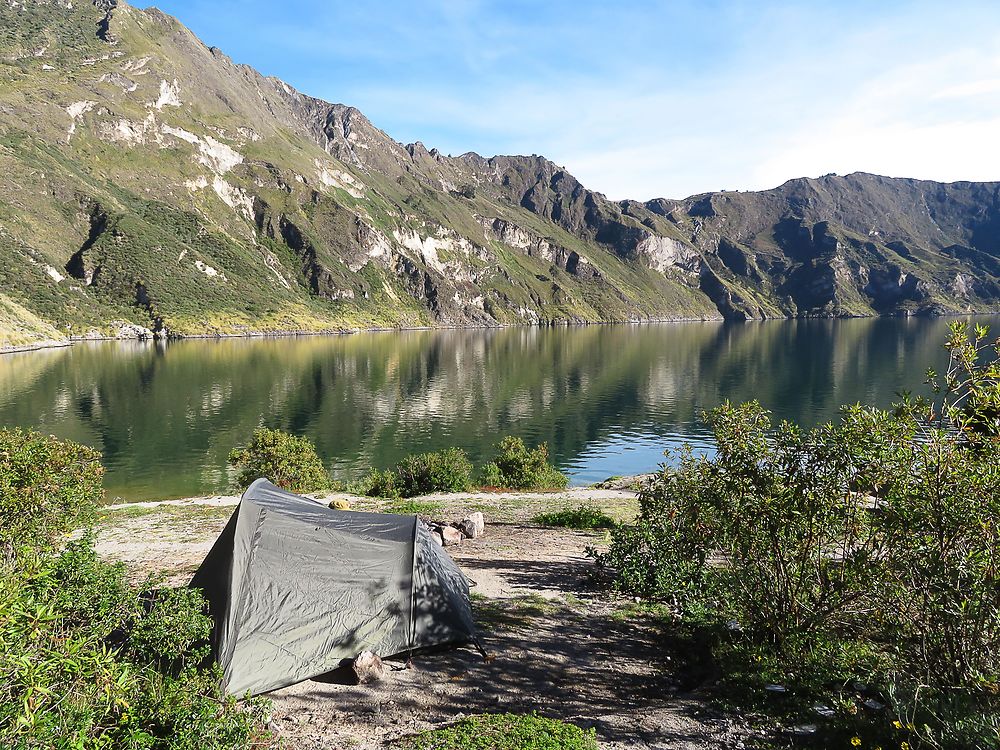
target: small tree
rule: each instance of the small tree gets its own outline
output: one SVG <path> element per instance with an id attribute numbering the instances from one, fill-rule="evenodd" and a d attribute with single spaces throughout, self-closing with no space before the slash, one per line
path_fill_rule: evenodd
<path id="1" fill-rule="evenodd" d="M 481 481 L 484 486 L 511 489 L 564 489 L 568 482 L 568 478 L 549 463 L 548 447 L 544 442 L 532 450 L 527 449 L 521 437 L 508 436 L 501 439 L 495 446 L 497 456 L 483 467 Z"/>
<path id="2" fill-rule="evenodd" d="M 287 490 L 300 493 L 325 491 L 332 488 L 333 483 L 313 445 L 307 438 L 265 428 L 258 428 L 253 434 L 251 441 L 246 447 L 234 449 L 229 456 L 229 463 L 238 469 L 236 483 L 239 489 L 244 489 L 257 479 L 263 477 L 277 486 Z"/>
<path id="3" fill-rule="evenodd" d="M 0 431 L 0 553 L 9 557 L 17 546 L 46 546 L 58 537 L 87 521 L 104 497 L 102 482 L 104 472 L 98 451 L 86 446 L 42 435 L 36 432 L 15 429 Z"/>

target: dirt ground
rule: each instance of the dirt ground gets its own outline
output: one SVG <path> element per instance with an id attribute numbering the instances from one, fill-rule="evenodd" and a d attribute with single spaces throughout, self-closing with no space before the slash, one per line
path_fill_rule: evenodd
<path id="1" fill-rule="evenodd" d="M 291 749 L 385 748 L 397 738 L 480 712 L 534 712 L 594 728 L 603 749 L 704 750 L 711 748 L 742 748 L 750 733 L 742 723 L 713 711 L 700 697 L 691 678 L 673 667 L 670 647 L 656 620 L 634 615 L 626 601 L 614 599 L 593 581 L 586 547 L 606 545 L 605 533 L 543 528 L 531 521 L 540 512 L 587 503 L 621 519 L 635 513 L 634 494 L 622 490 L 578 490 L 540 495 L 472 494 L 421 497 L 418 502 L 433 508 L 437 520 L 456 520 L 472 510 L 482 510 L 487 520 L 485 536 L 448 549 L 473 584 L 473 607 L 489 661 L 470 646 L 414 657 L 411 669 L 401 662 L 387 661 L 388 671 L 381 684 L 357 686 L 311 680 L 271 693 L 274 724 Z M 173 584 L 186 584 L 231 513 L 237 498 L 221 497 L 154 505 L 120 507 L 106 512 L 98 534 L 98 551 L 105 556 L 125 561 L 138 577 L 158 570 Z M 354 498 L 358 509 L 383 509 L 386 503 Z"/>

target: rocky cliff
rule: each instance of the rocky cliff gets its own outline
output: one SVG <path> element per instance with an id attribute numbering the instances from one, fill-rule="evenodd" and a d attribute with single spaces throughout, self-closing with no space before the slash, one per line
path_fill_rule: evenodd
<path id="1" fill-rule="evenodd" d="M 488 325 L 549 322 L 975 312 L 996 310 L 1000 299 L 1000 185 L 992 183 L 942 184 L 864 175 L 795 180 L 766 192 L 708 194 L 681 200 L 613 202 L 583 186 L 564 169 L 541 157 L 446 156 L 421 144 L 399 145 L 353 108 L 313 99 L 206 46 L 176 20 L 154 9 L 140 10 L 111 0 L 74 4 L 66 0 L 2 0 L 0 18 L 0 346 L 68 335 L 108 335 L 119 331 L 185 335 L 420 325 Z"/>

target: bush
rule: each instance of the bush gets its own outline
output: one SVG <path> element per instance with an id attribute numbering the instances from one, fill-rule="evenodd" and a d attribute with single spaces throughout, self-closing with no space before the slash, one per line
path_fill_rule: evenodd
<path id="1" fill-rule="evenodd" d="M 536 515 L 534 522 L 540 525 L 578 529 L 608 529 L 615 526 L 615 521 L 601 510 L 581 505 L 575 509 L 569 509 Z"/>
<path id="2" fill-rule="evenodd" d="M 253 434 L 251 441 L 246 447 L 234 449 L 229 456 L 229 463 L 238 469 L 236 484 L 240 490 L 245 490 L 256 479 L 263 477 L 279 487 L 294 492 L 302 493 L 328 491 L 334 486 L 313 444 L 307 438 L 265 428 L 258 428 Z"/>
<path id="3" fill-rule="evenodd" d="M 542 443 L 533 450 L 527 449 L 522 439 L 514 436 L 508 436 L 501 439 L 495 446 L 497 454 L 494 460 L 484 465 L 481 476 L 482 486 L 509 489 L 523 489 L 548 490 L 565 488 L 568 482 L 567 477 L 550 464 L 547 445 Z"/>
<path id="4" fill-rule="evenodd" d="M 15 547 L 48 545 L 58 537 L 89 519 L 104 496 L 102 485 L 103 473 L 99 453 L 89 447 L 28 431 L 14 430 L 0 430 L 0 554 L 9 559 L 13 555 Z"/>
<path id="5" fill-rule="evenodd" d="M 372 467 L 367 474 L 352 487 L 352 491 L 358 494 L 370 497 L 377 497 L 393 499 L 401 496 L 397 485 L 396 476 L 392 470 L 381 471 Z"/>
<path id="6" fill-rule="evenodd" d="M 372 497 L 397 498 L 407 498 L 435 492 L 460 492 L 468 489 L 471 483 L 472 465 L 463 450 L 458 448 L 450 448 L 443 451 L 407 456 L 391 470 L 372 469 L 353 489 L 360 494 Z"/>
<path id="7" fill-rule="evenodd" d="M 471 483 L 472 465 L 463 450 L 459 448 L 450 448 L 442 451 L 408 456 L 395 467 L 396 483 L 402 497 L 411 497 L 436 492 L 461 492 L 467 490 Z"/>
<path id="8" fill-rule="evenodd" d="M 970 342 L 961 326 L 954 327 L 948 346 L 953 358 L 937 405 L 907 399 L 891 413 L 864 406 L 845 407 L 838 422 L 806 431 L 787 423 L 775 426 L 759 404 L 726 405 L 708 414 L 718 448 L 714 458 L 698 458 L 683 452 L 675 467 L 665 467 L 641 493 L 637 523 L 614 528 L 609 552 L 595 555 L 622 591 L 667 603 L 691 624 L 710 623 L 720 635 L 717 650 L 732 665 L 742 663 L 741 679 L 797 681 L 803 691 L 821 694 L 830 684 L 859 679 L 876 685 L 882 701 L 892 705 L 900 730 L 886 725 L 882 739 L 945 748 L 1000 747 L 1000 706 L 996 697 L 1000 676 L 1000 436 L 994 412 L 1000 401 L 1000 372 L 993 364 L 979 365 L 986 332 L 980 328 Z"/>
<path id="9" fill-rule="evenodd" d="M 265 701 L 249 701 L 242 706 L 221 693 L 218 669 L 204 666 L 212 624 L 198 591 L 163 588 L 150 581 L 139 587 L 129 582 L 123 565 L 106 563 L 97 556 L 89 533 L 58 550 L 52 541 L 90 513 L 100 497 L 101 466 L 92 450 L 23 431 L 2 432 L 3 491 L 0 496 L 7 555 L 0 559 L 0 733 L 5 747 L 44 748 L 179 750 L 275 747 L 275 738 L 266 730 Z"/>
<path id="10" fill-rule="evenodd" d="M 13 747 L 136 748 L 242 748 L 271 746 L 271 738 L 263 726 L 264 702 L 251 701 L 244 710 L 220 692 L 220 676 L 216 668 L 203 668 L 211 625 L 199 592 L 129 584 L 124 567 L 100 561 L 89 538 L 70 543 L 61 554 L 42 553 L 23 560 L 16 575 L 5 575 L 0 583 L 0 702 L 0 733 Z"/>
<path id="11" fill-rule="evenodd" d="M 465 719 L 449 727 L 425 732 L 399 741 L 398 746 L 407 750 L 598 750 L 594 729 L 584 730 L 562 721 L 540 717 L 536 714 L 525 715 L 507 714 L 486 714 Z"/>

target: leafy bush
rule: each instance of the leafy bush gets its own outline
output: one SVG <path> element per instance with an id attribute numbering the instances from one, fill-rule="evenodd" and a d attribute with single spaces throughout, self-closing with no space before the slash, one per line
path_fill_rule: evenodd
<path id="1" fill-rule="evenodd" d="M 707 415 L 718 445 L 714 458 L 698 458 L 682 452 L 676 467 L 665 467 L 640 494 L 640 514 L 635 524 L 614 528 L 609 552 L 596 555 L 623 591 L 670 604 L 688 623 L 733 623 L 717 648 L 733 664 L 743 661 L 748 679 L 797 679 L 806 691 L 858 677 L 878 685 L 881 698 L 897 712 L 897 725 L 907 728 L 903 738 L 888 726 L 886 738 L 942 748 L 986 748 L 1000 745 L 1000 705 L 995 697 L 1000 679 L 1000 439 L 994 412 L 1000 399 L 996 365 L 980 365 L 986 332 L 980 328 L 971 340 L 959 325 L 947 343 L 953 357 L 937 403 L 907 400 L 892 413 L 864 406 L 845 407 L 838 422 L 806 431 L 787 423 L 775 426 L 759 404 L 725 405 Z"/>
<path id="2" fill-rule="evenodd" d="M 465 719 L 447 728 L 424 732 L 400 741 L 397 746 L 410 750 L 598 750 L 594 729 L 584 730 L 562 721 L 540 717 L 536 714 L 525 715 L 507 714 L 485 714 Z"/>
<path id="3" fill-rule="evenodd" d="M 472 465 L 463 450 L 459 448 L 450 448 L 442 451 L 408 456 L 395 467 L 396 483 L 402 497 L 411 497 L 434 492 L 461 492 L 467 490 L 471 484 Z"/>
<path id="4" fill-rule="evenodd" d="M 578 529 L 606 529 L 614 527 L 616 522 L 604 512 L 598 509 L 581 505 L 574 509 L 569 509 L 536 515 L 534 522 L 540 525 Z"/>
<path id="5" fill-rule="evenodd" d="M 162 748 L 243 748 L 271 746 L 271 738 L 264 728 L 262 701 L 249 702 L 244 710 L 220 692 L 218 670 L 200 667 L 208 653 L 206 643 L 212 625 L 199 592 L 130 585 L 123 566 L 101 562 L 88 539 L 70 543 L 60 555 L 45 553 L 21 560 L 16 575 L 5 575 L 0 582 L 0 701 L 0 734 L 15 747 L 59 747 L 92 748 L 121 747 Z"/>
<path id="6" fill-rule="evenodd" d="M 542 443 L 533 450 L 527 449 L 522 439 L 514 436 L 508 436 L 501 439 L 495 446 L 497 454 L 495 458 L 484 466 L 481 475 L 482 486 L 510 489 L 564 489 L 568 482 L 567 477 L 550 464 L 547 445 Z"/>
<path id="7" fill-rule="evenodd" d="M 97 556 L 89 533 L 59 549 L 49 542 L 90 513 L 101 498 L 101 467 L 93 450 L 29 433 L 14 431 L 2 433 L 3 491 L 0 495 L 0 516 L 4 517 L 7 553 L 0 561 L 0 734 L 7 748 L 45 748 L 177 750 L 275 747 L 275 739 L 266 729 L 266 702 L 250 701 L 241 706 L 221 692 L 219 670 L 202 666 L 209 653 L 207 641 L 212 625 L 199 592 L 159 587 L 152 580 L 138 587 L 129 582 L 123 565 L 106 563 Z"/>
<path id="8" fill-rule="evenodd" d="M 251 441 L 246 447 L 234 449 L 229 456 L 229 463 L 239 470 L 236 482 L 241 491 L 258 478 L 264 477 L 277 486 L 290 491 L 301 493 L 327 491 L 333 487 L 333 482 L 316 452 L 314 445 L 307 438 L 265 428 L 258 428 L 253 434 Z"/>
<path id="9" fill-rule="evenodd" d="M 90 518 L 103 496 L 102 480 L 103 472 L 98 452 L 85 446 L 32 432 L 16 429 L 0 431 L 0 555 L 9 558 L 18 546 L 43 546 Z"/>
<path id="10" fill-rule="evenodd" d="M 391 470 L 381 471 L 373 468 L 354 488 L 358 493 L 372 497 L 405 498 L 436 492 L 459 492 L 469 489 L 473 466 L 461 448 L 450 448 L 442 451 L 407 456 Z"/>
<path id="11" fill-rule="evenodd" d="M 355 493 L 370 497 L 397 498 L 401 496 L 397 484 L 395 472 L 389 470 L 381 471 L 373 467 L 352 489 Z"/>

